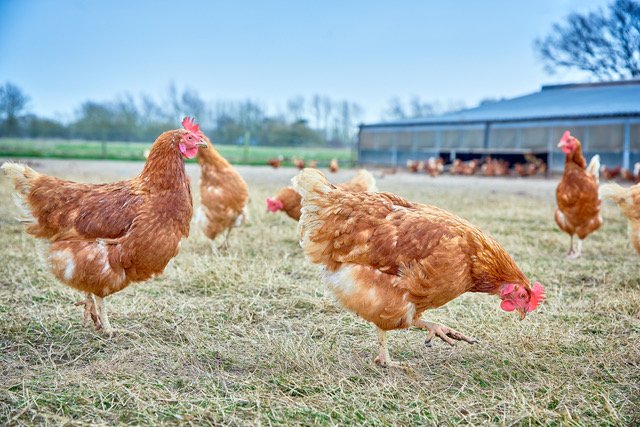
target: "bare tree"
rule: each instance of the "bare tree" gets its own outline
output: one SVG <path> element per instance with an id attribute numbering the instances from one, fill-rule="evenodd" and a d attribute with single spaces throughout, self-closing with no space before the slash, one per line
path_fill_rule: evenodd
<path id="1" fill-rule="evenodd" d="M 405 108 L 401 99 L 397 97 L 395 97 L 389 100 L 387 109 L 383 113 L 383 119 L 398 119 L 400 120 L 408 118 L 408 114 L 406 113 Z"/>
<path id="2" fill-rule="evenodd" d="M 329 97 L 323 97 L 321 100 L 323 123 L 325 141 L 329 140 L 330 137 L 329 132 L 329 121 L 333 112 L 333 107 L 334 105 L 332 101 Z"/>
<path id="3" fill-rule="evenodd" d="M 572 68 L 588 72 L 599 79 L 619 79 L 640 77 L 640 2 L 633 0 L 616 0 L 608 6 L 607 12 L 600 9 L 584 14 L 573 13 L 568 16 L 564 24 L 554 24 L 551 34 L 534 42 L 534 47 L 544 63 L 547 71 L 553 74 L 557 68 Z"/>
<path id="4" fill-rule="evenodd" d="M 287 101 L 287 107 L 288 113 L 290 117 L 291 123 L 302 119 L 304 114 L 305 106 L 305 102 L 304 97 L 300 96 L 295 96 L 297 97 L 292 98 Z"/>
<path id="5" fill-rule="evenodd" d="M 0 126 L 0 132 L 7 135 L 12 136 L 17 135 L 19 131 L 18 117 L 24 112 L 30 98 L 20 90 L 22 89 L 8 82 L 0 88 L 0 116 L 2 119 Z"/>
<path id="6" fill-rule="evenodd" d="M 182 93 L 181 100 L 181 105 L 183 110 L 185 114 L 193 116 L 197 118 L 201 124 L 207 117 L 207 110 L 205 101 L 199 96 L 198 92 L 192 89 L 187 89 Z"/>
<path id="7" fill-rule="evenodd" d="M 439 110 L 439 106 L 433 103 L 427 102 L 423 102 L 418 96 L 414 96 L 410 101 L 411 109 L 411 117 L 416 118 L 434 116 L 437 112 Z"/>
<path id="8" fill-rule="evenodd" d="M 316 130 L 321 130 L 322 110 L 321 99 L 320 95 L 315 94 L 317 95 L 314 95 L 311 101 L 311 109 L 313 114 L 315 118 L 315 126 Z"/>

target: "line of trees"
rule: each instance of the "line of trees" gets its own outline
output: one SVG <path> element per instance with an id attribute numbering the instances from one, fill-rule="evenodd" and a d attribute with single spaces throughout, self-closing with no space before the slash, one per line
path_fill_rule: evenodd
<path id="1" fill-rule="evenodd" d="M 106 102 L 86 101 L 79 106 L 72 121 L 67 123 L 30 114 L 28 107 L 30 99 L 20 88 L 9 82 L 0 87 L 0 136 L 44 138 L 74 138 L 107 141 L 153 141 L 162 131 L 175 127 L 176 121 L 184 115 L 191 115 L 197 118 L 204 130 L 219 144 L 240 144 L 249 134 L 251 144 L 277 146 L 326 146 L 347 147 L 354 141 L 363 110 L 358 104 L 346 101 L 336 101 L 318 94 L 309 99 L 299 96 L 289 100 L 282 112 L 270 115 L 264 105 L 251 100 L 208 103 L 193 89 L 178 90 L 174 84 L 170 85 L 164 97 L 159 101 L 147 95 L 136 97 L 127 94 Z"/>

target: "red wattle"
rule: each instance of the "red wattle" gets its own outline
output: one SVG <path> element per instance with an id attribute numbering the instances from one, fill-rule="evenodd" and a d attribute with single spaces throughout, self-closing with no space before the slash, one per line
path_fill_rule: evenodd
<path id="1" fill-rule="evenodd" d="M 196 156 L 198 151 L 198 147 L 196 146 L 189 148 L 187 148 L 184 144 L 180 143 L 179 145 L 179 149 L 183 156 L 187 158 L 187 159 L 191 159 L 195 157 Z"/>
<path id="2" fill-rule="evenodd" d="M 514 310 L 515 310 L 516 306 L 513 302 L 506 300 L 505 300 L 501 302 L 500 307 L 505 311 L 510 312 Z"/>

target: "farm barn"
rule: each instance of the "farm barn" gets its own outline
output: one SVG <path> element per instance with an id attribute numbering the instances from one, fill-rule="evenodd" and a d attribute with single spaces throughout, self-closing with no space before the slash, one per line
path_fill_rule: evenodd
<path id="1" fill-rule="evenodd" d="M 457 158 L 464 160 L 490 155 L 514 162 L 521 161 L 525 153 L 532 153 L 546 161 L 552 171 L 563 171 L 564 156 L 556 146 L 564 131 L 569 130 L 581 141 L 587 158 L 597 153 L 601 155 L 601 163 L 611 167 L 620 166 L 628 168 L 640 160 L 640 80 L 603 83 L 551 85 L 543 86 L 539 92 L 434 117 L 361 125 L 358 144 L 358 157 L 361 164 L 396 166 L 405 164 L 407 160 L 423 160 L 432 156 L 441 156 L 446 160 Z"/>

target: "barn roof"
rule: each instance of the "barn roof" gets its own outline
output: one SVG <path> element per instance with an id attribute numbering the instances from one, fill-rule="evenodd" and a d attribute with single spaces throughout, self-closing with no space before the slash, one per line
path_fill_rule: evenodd
<path id="1" fill-rule="evenodd" d="M 640 116 L 640 80 L 601 83 L 551 85 L 543 86 L 539 92 L 442 115 L 426 118 L 410 119 L 364 125 L 362 127 L 410 126 L 496 122 L 530 121 L 627 116 Z"/>

